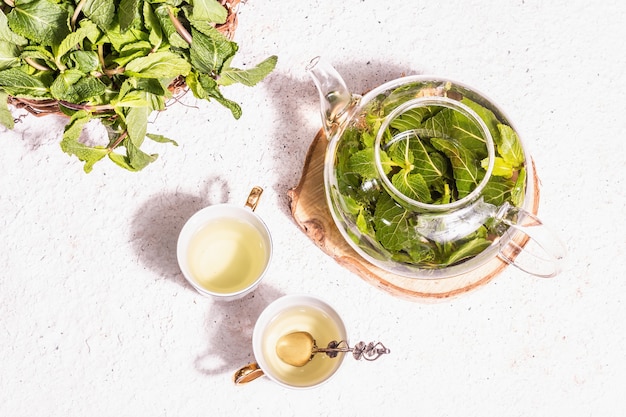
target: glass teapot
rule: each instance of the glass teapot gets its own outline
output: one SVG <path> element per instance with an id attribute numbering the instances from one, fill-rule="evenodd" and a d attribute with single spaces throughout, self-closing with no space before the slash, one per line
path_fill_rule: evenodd
<path id="1" fill-rule="evenodd" d="M 332 217 L 343 237 L 358 254 L 371 263 L 394 274 L 421 279 L 441 279 L 464 274 L 498 257 L 502 260 L 536 276 L 551 277 L 558 274 L 565 251 L 563 244 L 530 210 L 535 190 L 532 161 L 511 122 L 493 102 L 474 89 L 453 80 L 433 77 L 409 76 L 385 83 L 362 96 L 350 93 L 344 81 L 333 67 L 317 56 L 306 66 L 319 92 L 324 133 L 329 141 L 325 157 L 324 174 L 325 193 Z"/>

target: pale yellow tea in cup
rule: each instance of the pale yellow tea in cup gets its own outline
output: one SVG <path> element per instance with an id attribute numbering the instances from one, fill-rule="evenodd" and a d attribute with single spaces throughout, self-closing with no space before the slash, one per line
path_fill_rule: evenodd
<path id="1" fill-rule="evenodd" d="M 255 289 L 261 281 L 270 263 L 272 252 L 272 242 L 270 233 L 266 225 L 254 211 L 263 190 L 259 187 L 253 187 L 244 206 L 228 204 L 219 204 L 206 207 L 198 211 L 187 220 L 180 233 L 177 244 L 177 258 L 181 271 L 188 282 L 201 294 L 223 300 L 233 300 L 243 297 Z"/>
<path id="2" fill-rule="evenodd" d="M 191 238 L 187 252 L 187 260 L 190 273 L 197 284 L 209 291 L 217 293 L 233 293 L 241 291 L 252 285 L 262 274 L 268 262 L 270 252 L 266 240 L 255 226 L 242 219 L 225 217 L 211 220 L 198 230 Z"/>
<path id="3" fill-rule="evenodd" d="M 299 305 L 287 306 L 270 319 L 259 338 L 261 352 L 257 359 L 265 372 L 278 382 L 293 388 L 304 388 L 316 386 L 329 379 L 337 370 L 342 363 L 343 353 L 334 358 L 321 354 L 314 355 L 310 362 L 301 367 L 292 366 L 280 359 L 276 351 L 277 342 L 280 337 L 293 332 L 300 331 L 307 332 L 314 336 L 318 346 L 326 346 L 332 341 L 345 340 L 346 336 L 343 324 L 334 311 L 330 311 L 328 306 L 307 300 Z"/>

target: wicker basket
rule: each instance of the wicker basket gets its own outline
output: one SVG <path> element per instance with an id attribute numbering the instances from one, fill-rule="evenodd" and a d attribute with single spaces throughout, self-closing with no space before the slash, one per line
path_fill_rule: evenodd
<path id="1" fill-rule="evenodd" d="M 36 116 L 42 116 L 54 114 L 64 115 L 60 109 L 58 100 L 52 99 L 42 99 L 42 100 L 22 98 L 9 96 L 8 103 L 18 109 L 23 109 Z M 233 40 L 238 21 L 237 16 L 237 12 L 240 0 L 219 0 L 221 4 L 225 7 L 228 13 L 226 21 L 222 24 L 216 26 L 216 28 L 229 39 Z M 186 87 L 183 77 L 177 77 L 169 86 L 169 90 L 175 95 L 184 91 Z"/>

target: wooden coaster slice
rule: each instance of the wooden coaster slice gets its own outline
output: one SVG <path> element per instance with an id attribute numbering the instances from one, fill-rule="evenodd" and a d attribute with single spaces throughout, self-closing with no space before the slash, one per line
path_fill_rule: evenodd
<path id="1" fill-rule="evenodd" d="M 398 297 L 410 300 L 444 299 L 464 293 L 487 283 L 505 269 L 509 265 L 497 257 L 469 273 L 451 278 L 437 279 L 417 279 L 396 275 L 369 263 L 356 253 L 345 240 L 337 228 L 331 216 L 325 197 L 323 172 L 325 155 L 328 142 L 323 132 L 320 130 L 309 147 L 299 184 L 287 192 L 291 202 L 292 217 L 304 232 L 321 250 L 347 269 L 353 272 L 375 287 Z M 535 190 L 531 212 L 536 215 L 539 202 L 539 190 L 538 177 L 534 174 Z"/>

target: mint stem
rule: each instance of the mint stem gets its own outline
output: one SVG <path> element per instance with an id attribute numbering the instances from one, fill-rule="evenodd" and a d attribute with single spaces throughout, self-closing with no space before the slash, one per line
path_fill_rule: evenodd
<path id="1" fill-rule="evenodd" d="M 176 29 L 177 32 L 187 43 L 191 45 L 192 41 L 192 37 L 191 35 L 182 24 L 178 18 L 173 14 L 171 6 L 167 8 L 168 14 L 168 15 L 171 21 Z"/>
<path id="2" fill-rule="evenodd" d="M 51 69 L 44 65 L 37 63 L 34 59 L 30 58 L 24 58 L 25 62 L 34 68 L 41 71 L 51 71 Z"/>
<path id="3" fill-rule="evenodd" d="M 78 5 L 77 5 L 75 10 L 71 19 L 71 27 L 74 31 L 76 24 L 77 19 L 78 21 L 78 17 L 83 7 L 86 2 L 86 0 L 81 0 Z"/>
<path id="4" fill-rule="evenodd" d="M 120 134 L 120 135 L 112 145 L 107 148 L 112 151 L 114 149 L 128 136 L 128 133 L 125 129 L 125 131 Z"/>
<path id="5" fill-rule="evenodd" d="M 70 109 L 79 111 L 80 110 L 85 110 L 91 112 L 102 112 L 114 109 L 114 106 L 109 104 L 105 105 L 94 105 L 82 104 L 70 103 L 70 102 L 62 100 L 58 102 L 65 107 Z"/>

